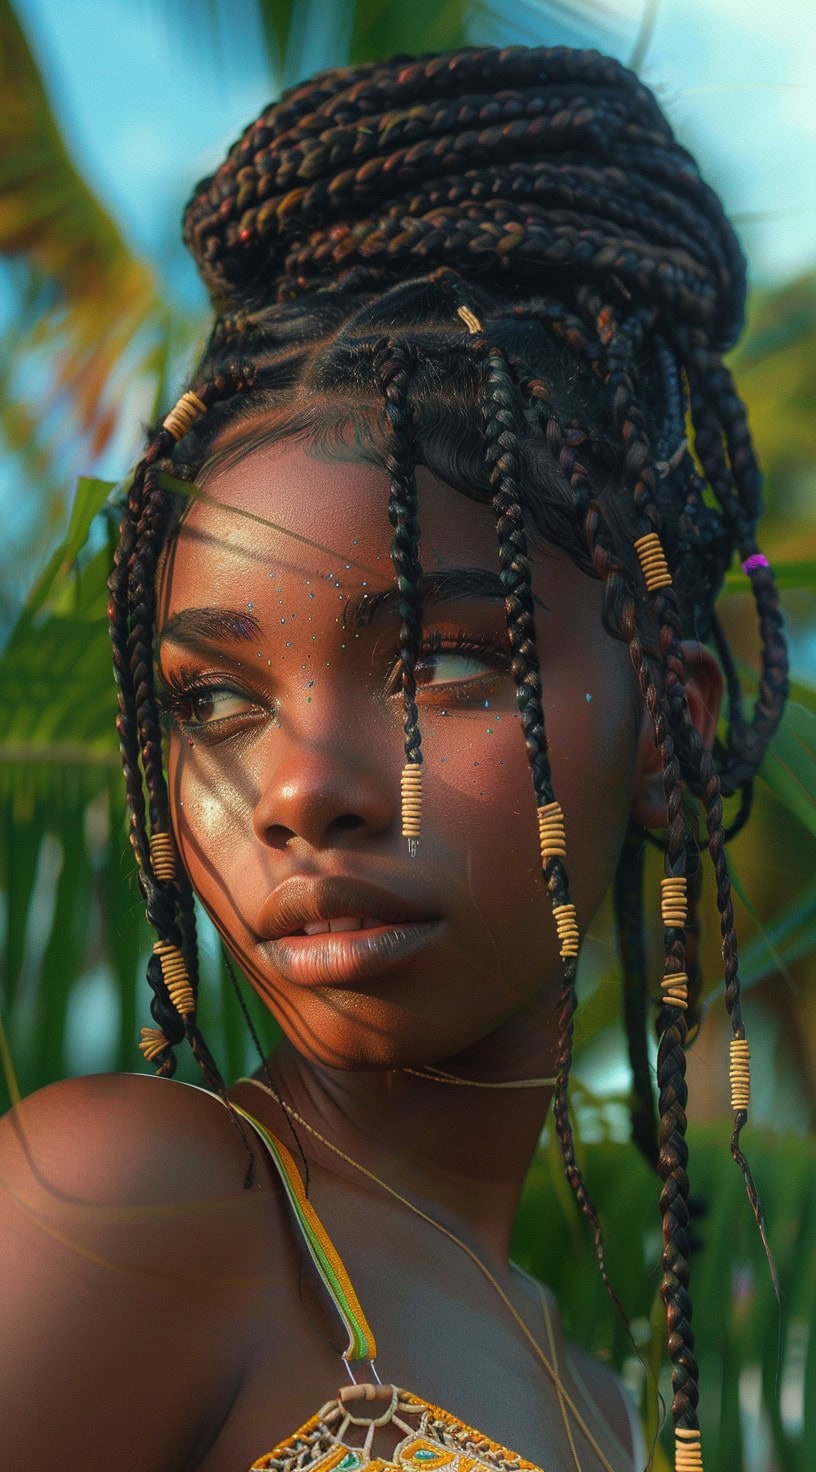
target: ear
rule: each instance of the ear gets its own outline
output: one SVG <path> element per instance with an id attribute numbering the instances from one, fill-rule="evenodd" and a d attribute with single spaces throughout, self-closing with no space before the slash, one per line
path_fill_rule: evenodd
<path id="1" fill-rule="evenodd" d="M 686 692 L 691 718 L 707 749 L 711 749 L 715 738 L 724 687 L 723 675 L 713 654 L 697 641 L 686 640 L 681 644 L 687 673 Z M 648 711 L 644 706 L 637 753 L 635 784 L 630 816 L 644 828 L 660 828 L 666 825 L 666 802 L 660 754 L 654 740 L 654 727 Z"/>

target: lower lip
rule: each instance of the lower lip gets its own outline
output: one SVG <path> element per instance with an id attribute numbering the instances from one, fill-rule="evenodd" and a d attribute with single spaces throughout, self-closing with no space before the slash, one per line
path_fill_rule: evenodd
<path id="1" fill-rule="evenodd" d="M 444 922 L 437 920 L 396 924 L 367 929 L 283 937 L 268 943 L 266 949 L 276 970 L 284 979 L 301 986 L 349 986 L 380 976 L 417 952 L 436 938 Z"/>

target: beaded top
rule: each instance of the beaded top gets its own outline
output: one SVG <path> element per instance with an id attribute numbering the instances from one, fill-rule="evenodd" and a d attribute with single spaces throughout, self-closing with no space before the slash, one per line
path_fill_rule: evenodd
<path id="1" fill-rule="evenodd" d="M 392 1472 L 433 1472 L 444 1467 L 447 1472 L 550 1472 L 549 1468 L 532 1463 L 458 1419 L 455 1415 L 395 1385 L 353 1383 L 345 1386 L 295 1432 L 258 1457 L 246 1472 Z M 280 1139 L 233 1100 L 231 1105 L 259 1135 L 272 1159 L 306 1247 L 345 1328 L 349 1340 L 342 1356 L 348 1361 L 373 1360 L 377 1350 L 374 1337 L 344 1265 L 332 1241 L 309 1201 L 295 1160 Z M 604 1438 L 620 1449 L 619 1472 L 629 1472 L 633 1461 L 605 1422 Z M 582 1392 L 583 1404 L 599 1425 L 600 1414 L 572 1368 L 571 1373 Z M 633 1408 L 628 1407 L 634 1444 L 640 1439 Z"/>

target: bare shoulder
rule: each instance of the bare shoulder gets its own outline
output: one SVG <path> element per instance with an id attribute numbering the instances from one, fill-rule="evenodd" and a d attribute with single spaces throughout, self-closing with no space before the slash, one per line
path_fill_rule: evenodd
<path id="1" fill-rule="evenodd" d="M 595 1405 L 598 1411 L 632 1458 L 632 1465 L 640 1471 L 645 1461 L 645 1446 L 637 1425 L 637 1416 L 627 1390 L 617 1373 L 574 1342 L 568 1342 L 568 1362 L 571 1370 Z"/>
<path id="2" fill-rule="evenodd" d="M 41 1198 L 61 1198 L 112 1206 L 184 1199 L 241 1189 L 249 1160 L 229 1114 L 220 1101 L 202 1089 L 147 1075 L 108 1073 L 55 1082 L 29 1096 L 0 1120 L 0 1175 L 7 1179 L 10 1172 L 32 1203 Z"/>
<path id="3" fill-rule="evenodd" d="M 276 1213 L 264 1173 L 253 1190 L 244 1190 L 248 1156 L 228 1110 L 205 1091 L 149 1076 L 108 1074 L 59 1082 L 31 1095 L 0 1120 L 0 1258 L 4 1266 L 0 1313 L 0 1422 L 11 1465 L 20 1472 L 55 1464 L 96 1472 L 115 1464 L 125 1443 L 135 1464 L 146 1470 L 198 1464 L 240 1384 L 246 1357 L 244 1325 L 247 1244 L 264 1239 L 274 1250 Z"/>
<path id="4" fill-rule="evenodd" d="M 638 1472 L 645 1466 L 646 1453 L 636 1414 L 627 1390 L 617 1373 L 565 1335 L 558 1300 L 550 1287 L 539 1281 L 537 1286 L 544 1305 L 550 1342 L 555 1352 L 555 1360 L 565 1373 L 565 1380 L 576 1389 L 578 1409 L 583 1409 L 588 1401 L 590 1410 L 608 1426 L 627 1452 Z"/>

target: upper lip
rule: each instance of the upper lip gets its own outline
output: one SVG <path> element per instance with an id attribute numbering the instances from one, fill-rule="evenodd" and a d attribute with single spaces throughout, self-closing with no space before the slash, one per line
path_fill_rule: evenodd
<path id="1" fill-rule="evenodd" d="M 344 875 L 325 875 L 318 877 L 295 875 L 281 882 L 264 904 L 260 919 L 260 931 L 265 939 L 274 940 L 293 934 L 310 922 L 350 916 L 373 916 L 386 923 L 427 921 L 438 918 L 410 900 L 367 882 Z"/>

